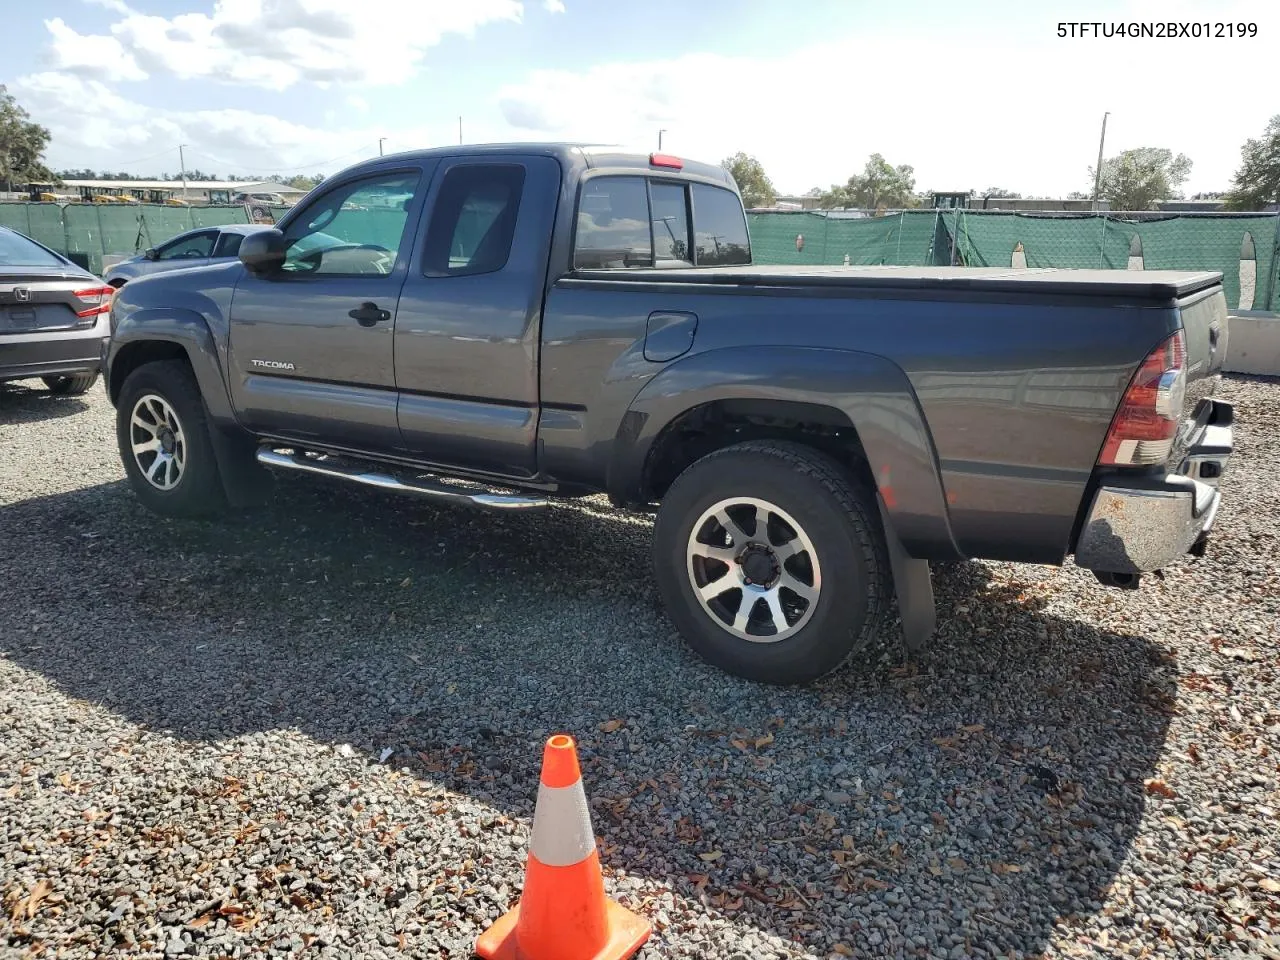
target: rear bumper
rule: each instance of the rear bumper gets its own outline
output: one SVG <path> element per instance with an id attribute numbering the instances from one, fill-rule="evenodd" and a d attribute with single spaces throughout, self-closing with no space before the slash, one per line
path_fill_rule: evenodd
<path id="1" fill-rule="evenodd" d="M 106 338 L 95 329 L 88 335 L 40 338 L 26 337 L 21 341 L 0 340 L 0 380 L 12 380 L 50 376 L 98 372 L 101 367 L 102 348 Z"/>
<path id="2" fill-rule="evenodd" d="M 1206 424 L 1195 438 L 1175 472 L 1157 476 L 1110 477 L 1096 491 L 1079 536 L 1075 552 L 1075 564 L 1093 571 L 1132 575 L 1162 569 L 1189 552 L 1201 552 L 1214 523 L 1220 503 L 1218 484 L 1233 450 L 1233 408 L 1228 404 L 1213 400 L 1206 400 L 1212 407 Z"/>

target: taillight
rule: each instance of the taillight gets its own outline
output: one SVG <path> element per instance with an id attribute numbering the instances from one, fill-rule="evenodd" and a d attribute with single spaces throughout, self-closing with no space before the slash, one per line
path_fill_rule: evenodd
<path id="1" fill-rule="evenodd" d="M 683 161 L 678 157 L 660 153 L 652 153 L 649 158 L 651 166 L 681 170 L 683 166 Z"/>
<path id="2" fill-rule="evenodd" d="M 75 312 L 77 317 L 83 319 L 92 317 L 109 312 L 112 298 L 116 289 L 108 285 L 74 291 L 73 295 L 87 306 Z"/>
<path id="3" fill-rule="evenodd" d="M 1184 402 L 1186 378 L 1186 353 L 1184 333 L 1179 329 L 1148 355 L 1135 373 L 1122 399 L 1104 443 L 1098 464 L 1114 466 L 1141 466 L 1166 462 L 1172 450 Z"/>

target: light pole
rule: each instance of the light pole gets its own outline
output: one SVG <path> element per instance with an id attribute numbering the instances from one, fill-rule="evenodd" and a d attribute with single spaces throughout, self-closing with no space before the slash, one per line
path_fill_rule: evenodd
<path id="1" fill-rule="evenodd" d="M 185 144 L 179 144 L 180 161 L 181 171 L 181 178 L 183 186 L 183 192 L 182 194 L 184 201 L 187 197 L 187 180 L 185 167 L 184 150 Z"/>
<path id="2" fill-rule="evenodd" d="M 1093 193 L 1094 209 L 1098 209 L 1100 197 L 1100 186 L 1101 170 L 1103 162 L 1103 157 L 1107 118 L 1110 112 L 1105 112 L 1102 124 L 1098 155 L 1097 165 L 1095 169 L 1095 184 Z"/>
<path id="3" fill-rule="evenodd" d="M 461 146 L 463 142 L 463 137 L 462 116 L 458 116 L 458 142 Z"/>
<path id="4" fill-rule="evenodd" d="M 660 129 L 658 132 L 658 149 L 660 153 L 663 147 L 663 136 L 666 131 L 665 129 Z"/>
<path id="5" fill-rule="evenodd" d="M 384 155 L 383 144 L 387 138 L 385 137 L 380 137 L 378 141 L 379 145 L 379 155 L 380 157 Z"/>

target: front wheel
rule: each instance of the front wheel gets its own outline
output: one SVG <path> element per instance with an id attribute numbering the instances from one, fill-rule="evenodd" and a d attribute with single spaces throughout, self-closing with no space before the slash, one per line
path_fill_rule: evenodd
<path id="1" fill-rule="evenodd" d="M 171 517 L 201 517 L 222 512 L 226 503 L 199 386 L 190 368 L 182 361 L 167 360 L 143 364 L 128 375 L 117 399 L 117 440 L 126 475 L 136 495 L 152 512 Z"/>
<path id="2" fill-rule="evenodd" d="M 679 476 L 662 502 L 655 528 L 655 574 L 667 612 L 691 647 L 706 660 L 743 678 L 777 684 L 807 683 L 831 672 L 864 646 L 883 620 L 892 577 L 872 495 L 860 489 L 836 461 L 810 447 L 783 441 L 754 441 L 725 448 L 700 459 Z"/>
<path id="3" fill-rule="evenodd" d="M 99 372 L 70 375 L 48 376 L 42 378 L 44 384 L 51 393 L 61 396 L 74 396 L 83 395 L 96 384 L 99 378 Z"/>

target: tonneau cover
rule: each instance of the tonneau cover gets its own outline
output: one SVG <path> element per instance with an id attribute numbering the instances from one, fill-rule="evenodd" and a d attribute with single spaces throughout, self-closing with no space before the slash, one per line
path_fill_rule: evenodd
<path id="1" fill-rule="evenodd" d="M 687 283 L 767 287 L 831 287 L 894 290 L 963 290 L 980 292 L 1112 297 L 1171 302 L 1222 283 L 1221 272 L 1100 270 L 890 266 L 778 266 L 750 265 L 737 267 L 660 269 L 656 270 L 579 270 L 570 275 L 576 279 Z"/>

